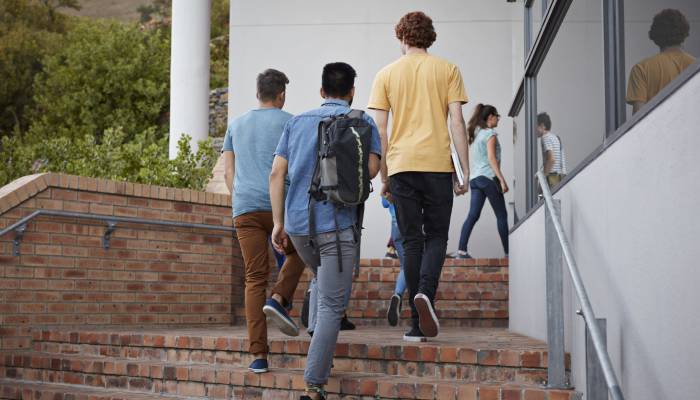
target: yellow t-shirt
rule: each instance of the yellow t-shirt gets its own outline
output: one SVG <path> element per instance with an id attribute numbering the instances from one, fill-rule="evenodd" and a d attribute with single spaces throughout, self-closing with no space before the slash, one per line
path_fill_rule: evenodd
<path id="1" fill-rule="evenodd" d="M 392 115 L 392 128 L 386 157 L 389 175 L 410 171 L 419 172 L 454 172 L 451 158 L 450 141 L 447 123 L 448 104 L 454 102 L 466 103 L 468 99 L 465 93 L 462 77 L 458 68 L 447 61 L 428 54 L 409 54 L 388 65 L 377 73 L 373 85 L 368 108 L 391 111 Z"/>
<path id="2" fill-rule="evenodd" d="M 659 53 L 636 64 L 632 69 L 629 76 L 626 100 L 629 104 L 639 101 L 646 103 L 650 100 L 669 83 L 675 79 L 683 70 L 695 62 L 695 58 L 689 54 L 680 49 L 673 49 Z"/>

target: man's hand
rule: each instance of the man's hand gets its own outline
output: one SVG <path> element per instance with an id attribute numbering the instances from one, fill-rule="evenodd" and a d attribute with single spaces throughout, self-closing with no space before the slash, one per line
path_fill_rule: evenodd
<path id="1" fill-rule="evenodd" d="M 455 194 L 455 195 L 459 196 L 463 195 L 468 192 L 468 184 L 462 185 L 461 186 L 457 180 L 453 181 L 453 190 Z"/>
<path id="2" fill-rule="evenodd" d="M 383 197 L 388 201 L 392 203 L 393 203 L 393 201 L 390 190 L 389 186 L 389 182 L 388 181 L 382 183 L 380 194 Z"/>
<path id="3" fill-rule="evenodd" d="M 282 254 L 286 254 L 285 250 L 288 246 L 289 239 L 284 229 L 284 226 L 275 224 L 271 236 L 271 241 L 273 246 L 275 250 Z"/>

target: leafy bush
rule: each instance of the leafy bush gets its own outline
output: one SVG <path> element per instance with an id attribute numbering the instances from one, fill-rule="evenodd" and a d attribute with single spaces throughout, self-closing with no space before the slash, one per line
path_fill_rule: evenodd
<path id="1" fill-rule="evenodd" d="M 0 151 L 4 164 L 0 172 L 0 187 L 25 174 L 40 172 L 58 172 L 83 176 L 107 178 L 115 180 L 182 188 L 204 189 L 217 159 L 217 153 L 213 148 L 210 140 L 199 142 L 199 150 L 193 153 L 189 143 L 190 137 L 185 134 L 178 143 L 179 153 L 173 161 L 168 158 L 168 137 L 157 138 L 153 128 L 136 135 L 130 140 L 121 128 L 106 130 L 100 141 L 93 135 L 86 135 L 81 138 L 58 137 L 34 143 L 27 143 L 16 137 L 6 137 L 2 139 L 2 151 Z"/>
<path id="2" fill-rule="evenodd" d="M 103 20 L 91 21 L 79 21 L 66 35 L 64 47 L 44 60 L 44 69 L 36 78 L 34 88 L 34 98 L 36 105 L 31 115 L 32 122 L 29 133 L 38 138 L 63 137 L 76 138 L 93 135 L 99 138 L 106 129 L 121 126 L 128 137 L 147 129 L 154 129 L 158 137 L 165 135 L 169 98 L 169 38 L 158 30 L 143 32 L 136 25 Z"/>
<path id="3" fill-rule="evenodd" d="M 53 13 L 56 7 L 63 7 L 67 4 L 50 2 L 46 4 L 24 0 L 2 0 L 0 4 L 0 78 L 0 127 L 0 136 L 8 135 L 12 133 L 25 132 L 29 121 L 24 112 L 32 106 L 34 76 L 42 70 L 42 59 L 54 49 L 69 24 L 68 16 Z"/>
<path id="4" fill-rule="evenodd" d="M 218 156 L 209 141 L 199 143 L 199 150 L 193 153 L 186 135 L 178 142 L 179 153 L 176 159 L 168 160 L 168 125 L 170 48 L 169 29 L 145 29 L 135 24 L 124 24 L 116 21 L 94 20 L 66 16 L 54 11 L 63 7 L 78 8 L 78 0 L 0 0 L 0 137 L 0 187 L 26 174 L 49 171 L 149 184 L 203 190 Z M 156 0 L 157 13 L 168 14 L 169 0 Z M 218 10 L 228 11 L 228 0 L 215 0 Z M 227 63 L 227 46 L 215 45 L 218 50 L 224 50 Z M 222 64 L 218 64 L 219 76 L 224 77 Z"/>

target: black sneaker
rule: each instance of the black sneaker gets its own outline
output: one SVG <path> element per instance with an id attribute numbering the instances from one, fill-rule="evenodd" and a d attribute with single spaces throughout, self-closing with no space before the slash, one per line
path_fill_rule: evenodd
<path id="1" fill-rule="evenodd" d="M 341 331 L 346 330 L 355 330 L 356 328 L 355 324 L 349 321 L 347 316 L 346 313 L 340 323 L 340 329 Z"/>
<path id="2" fill-rule="evenodd" d="M 445 258 L 456 259 L 471 259 L 474 258 L 468 254 L 470 253 L 465 252 L 455 251 L 455 252 L 447 254 Z"/>
<path id="3" fill-rule="evenodd" d="M 393 294 L 391 298 L 389 307 L 387 313 L 387 318 L 390 326 L 397 326 L 400 315 L 401 298 L 398 294 Z"/>
<path id="4" fill-rule="evenodd" d="M 309 324 L 308 318 L 309 316 L 310 300 L 311 291 L 307 290 L 305 294 L 302 308 L 301 313 L 301 321 L 302 325 L 306 328 L 308 328 Z"/>
<path id="5" fill-rule="evenodd" d="M 424 293 L 418 293 L 414 298 L 414 304 L 419 316 L 419 326 L 421 331 L 428 337 L 434 337 L 438 335 L 439 331 L 439 322 L 429 298 Z"/>
<path id="6" fill-rule="evenodd" d="M 411 330 L 404 334 L 403 339 L 404 341 L 415 342 L 424 342 L 428 340 L 418 327 L 412 327 Z"/>

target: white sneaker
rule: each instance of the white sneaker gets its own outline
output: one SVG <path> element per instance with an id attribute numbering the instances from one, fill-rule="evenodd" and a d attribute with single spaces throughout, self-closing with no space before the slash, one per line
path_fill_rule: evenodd
<path id="1" fill-rule="evenodd" d="M 414 304 L 419 316 L 419 327 L 422 333 L 427 337 L 434 337 L 438 335 L 439 331 L 439 322 L 429 299 L 425 294 L 419 293 L 414 297 Z"/>

